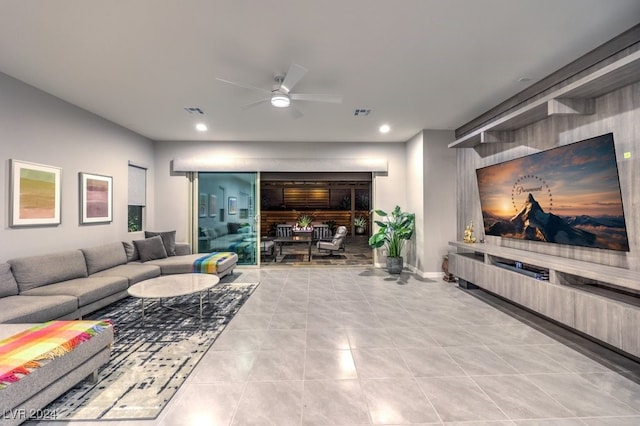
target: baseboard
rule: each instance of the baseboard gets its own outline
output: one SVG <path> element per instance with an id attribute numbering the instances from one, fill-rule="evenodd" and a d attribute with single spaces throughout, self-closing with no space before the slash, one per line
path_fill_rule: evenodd
<path id="1" fill-rule="evenodd" d="M 442 279 L 443 272 L 427 272 L 418 270 L 415 266 L 405 264 L 404 269 L 422 278 L 435 279 Z M 376 262 L 378 263 L 374 263 L 374 267 L 382 269 L 386 269 L 386 262 L 382 263 Z"/>

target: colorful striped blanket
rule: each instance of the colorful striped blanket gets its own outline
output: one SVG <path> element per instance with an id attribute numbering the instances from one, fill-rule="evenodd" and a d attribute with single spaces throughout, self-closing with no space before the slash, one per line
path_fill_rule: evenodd
<path id="1" fill-rule="evenodd" d="M 109 321 L 50 321 L 33 327 L 15 335 L 0 341 L 0 390 L 5 388 L 11 383 L 17 382 L 22 377 L 29 374 L 33 370 L 40 367 L 44 361 L 60 357 L 69 352 L 79 345 L 112 325 Z"/>
<path id="2" fill-rule="evenodd" d="M 217 267 L 218 263 L 228 258 L 233 253 L 229 252 L 213 252 L 195 260 L 193 266 L 193 273 L 198 273 L 217 274 Z"/>

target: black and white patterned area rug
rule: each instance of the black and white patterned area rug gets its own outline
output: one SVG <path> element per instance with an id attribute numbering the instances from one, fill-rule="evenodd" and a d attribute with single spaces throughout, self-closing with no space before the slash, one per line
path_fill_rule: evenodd
<path id="1" fill-rule="evenodd" d="M 109 319 L 114 323 L 115 337 L 110 360 L 99 372 L 99 380 L 95 384 L 85 380 L 48 406 L 46 410 L 55 414 L 56 420 L 111 420 L 150 419 L 156 418 L 238 310 L 256 288 L 259 283 L 221 283 L 212 290 L 210 295 L 211 305 L 205 302 L 202 321 L 197 317 L 199 302 L 197 294 L 166 301 L 165 304 L 195 314 L 195 317 L 159 306 L 155 306 L 145 310 L 145 325 L 141 321 L 140 299 L 129 297 L 92 314 L 84 319 Z"/>

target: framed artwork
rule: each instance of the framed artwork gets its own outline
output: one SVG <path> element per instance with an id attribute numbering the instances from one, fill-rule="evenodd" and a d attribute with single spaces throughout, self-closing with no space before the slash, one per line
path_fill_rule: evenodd
<path id="1" fill-rule="evenodd" d="M 242 219 L 247 219 L 248 217 L 248 209 L 241 209 L 243 208 L 239 209 L 239 218 Z"/>
<path id="2" fill-rule="evenodd" d="M 87 224 L 108 223 L 112 222 L 113 179 L 111 176 L 106 176 L 79 172 L 80 188 L 80 224 Z"/>
<path id="3" fill-rule="evenodd" d="M 213 194 L 209 194 L 209 213 L 210 217 L 216 217 L 218 209 L 217 204 L 217 196 Z"/>
<path id="4" fill-rule="evenodd" d="M 208 195 L 205 193 L 201 193 L 199 194 L 198 207 L 199 217 L 206 217 L 207 215 L 208 199 Z"/>
<path id="5" fill-rule="evenodd" d="M 237 198 L 235 197 L 228 197 L 228 213 L 229 215 L 233 215 L 237 214 Z"/>
<path id="6" fill-rule="evenodd" d="M 30 226 L 57 225 L 61 223 L 61 168 L 52 166 L 32 163 L 10 159 L 10 226 Z"/>

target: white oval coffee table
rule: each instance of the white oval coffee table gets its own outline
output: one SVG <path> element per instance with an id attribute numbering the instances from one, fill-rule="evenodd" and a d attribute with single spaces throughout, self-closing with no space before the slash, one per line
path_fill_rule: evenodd
<path id="1" fill-rule="evenodd" d="M 187 315 L 195 316 L 194 314 L 169 306 L 163 304 L 161 300 L 171 298 L 199 293 L 199 317 L 202 321 L 203 301 L 204 297 L 209 295 L 210 289 L 217 285 L 220 281 L 218 276 L 210 274 L 190 273 L 192 274 L 185 274 L 167 275 L 146 280 L 135 284 L 128 289 L 129 295 L 141 299 L 141 308 L 142 320 L 143 326 L 145 319 L 145 299 L 158 299 L 160 306 L 180 312 Z"/>

